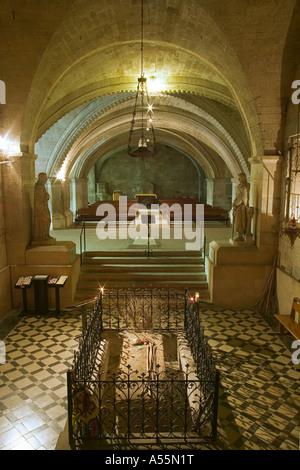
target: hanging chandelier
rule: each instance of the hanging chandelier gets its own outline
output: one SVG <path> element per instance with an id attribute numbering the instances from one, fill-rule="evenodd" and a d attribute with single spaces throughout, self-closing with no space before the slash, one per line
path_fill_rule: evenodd
<path id="1" fill-rule="evenodd" d="M 144 1 L 141 0 L 141 73 L 138 81 L 134 107 L 129 135 L 128 150 L 128 154 L 133 157 L 145 158 L 154 157 L 157 153 L 157 149 L 155 135 L 153 125 L 153 105 L 150 104 L 147 86 L 147 80 L 144 74 L 143 53 L 144 43 Z M 139 128 L 139 132 L 134 133 L 136 122 L 136 118 L 140 108 L 141 119 L 140 117 L 141 124 L 141 128 Z"/>
<path id="2" fill-rule="evenodd" d="M 300 238 L 300 222 L 299 224 L 300 216 L 300 204 L 299 179 L 300 167 L 299 144 L 299 133 L 300 109 L 298 104 L 297 130 L 296 141 L 296 147 L 295 156 L 293 159 L 293 153 L 294 145 L 290 151 L 289 167 L 288 188 L 287 208 L 286 213 L 286 220 L 283 224 L 281 228 L 281 234 L 287 235 L 289 237 L 292 249 L 295 242 L 298 237 Z"/>

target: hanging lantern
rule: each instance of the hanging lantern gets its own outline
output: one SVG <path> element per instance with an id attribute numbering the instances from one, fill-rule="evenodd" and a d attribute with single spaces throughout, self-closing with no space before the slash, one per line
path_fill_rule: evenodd
<path id="1" fill-rule="evenodd" d="M 129 135 L 128 150 L 128 154 L 133 157 L 144 158 L 154 157 L 157 153 L 157 149 L 155 135 L 153 125 L 153 110 L 149 100 L 147 85 L 147 81 L 143 71 L 143 16 L 144 12 L 143 5 L 143 0 L 142 0 L 141 7 L 141 74 L 138 80 L 137 90 L 135 99 L 135 103 L 133 113 Z M 134 133 L 136 122 L 137 114 L 140 110 L 140 116 L 141 127 L 139 128 L 137 133 Z M 137 142 L 134 142 L 135 138 Z"/>

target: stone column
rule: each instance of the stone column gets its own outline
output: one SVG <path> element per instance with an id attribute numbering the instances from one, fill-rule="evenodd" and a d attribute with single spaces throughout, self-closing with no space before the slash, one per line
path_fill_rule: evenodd
<path id="1" fill-rule="evenodd" d="M 76 209 L 84 208 L 88 206 L 88 178 L 75 178 L 75 193 Z"/>
<path id="2" fill-rule="evenodd" d="M 96 202 L 96 177 L 95 164 L 90 171 L 88 175 L 88 200 L 90 204 L 92 204 Z"/>
<path id="3" fill-rule="evenodd" d="M 62 183 L 62 187 L 63 205 L 64 211 L 65 223 L 66 227 L 69 227 L 73 225 L 73 213 L 70 209 L 71 189 L 71 180 L 69 179 L 65 179 Z"/>
<path id="4" fill-rule="evenodd" d="M 232 202 L 235 198 L 236 194 L 236 189 L 238 184 L 238 180 L 237 178 L 233 178 L 231 179 L 232 189 Z"/>
<path id="5" fill-rule="evenodd" d="M 278 231 L 280 220 L 281 170 L 282 156 L 264 156 L 260 158 L 251 159 L 250 197 L 249 206 L 254 208 L 254 223 L 252 229 L 256 243 L 251 245 L 246 243 L 234 245 L 226 241 L 214 241 L 210 243 L 208 255 L 205 260 L 211 295 L 211 300 L 218 305 L 231 306 L 254 306 L 266 286 L 271 271 L 273 267 L 274 259 L 278 249 Z"/>
<path id="6" fill-rule="evenodd" d="M 206 201 L 208 205 L 213 205 L 213 181 L 215 181 L 211 178 L 206 178 L 206 186 L 207 190 Z"/>
<path id="7" fill-rule="evenodd" d="M 50 190 L 51 192 L 51 209 L 52 217 L 51 215 L 52 223 L 52 230 L 62 229 L 66 227 L 65 220 L 64 212 L 63 193 L 62 182 L 54 176 L 51 180 Z"/>
<path id="8" fill-rule="evenodd" d="M 231 196 L 227 193 L 226 188 L 227 190 L 227 185 L 231 185 L 232 180 L 229 178 L 218 178 L 212 179 L 206 178 L 207 186 L 207 203 L 212 206 L 221 207 L 227 210 L 231 210 Z"/>
<path id="9" fill-rule="evenodd" d="M 70 209 L 70 186 L 71 180 L 67 179 L 63 181 L 56 178 L 52 178 L 51 183 L 51 201 L 52 221 L 52 225 L 53 229 L 61 229 L 69 227 L 73 224 L 73 214 Z"/>
<path id="10" fill-rule="evenodd" d="M 21 153 L 15 156 L 11 156 L 7 158 L 11 162 L 2 165 L 3 187 L 3 194 L 4 214 L 6 235 L 7 257 L 8 265 L 25 263 L 25 253 L 26 247 L 30 244 L 32 235 L 33 215 L 33 199 L 35 180 L 35 165 L 36 155 Z"/>

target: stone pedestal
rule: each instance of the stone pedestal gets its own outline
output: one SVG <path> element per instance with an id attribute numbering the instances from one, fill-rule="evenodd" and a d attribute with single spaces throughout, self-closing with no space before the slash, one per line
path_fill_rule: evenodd
<path id="1" fill-rule="evenodd" d="M 13 308 L 22 308 L 22 294 L 19 289 L 14 288 L 15 284 L 19 278 L 23 276 L 48 275 L 51 277 L 68 276 L 67 282 L 64 287 L 60 289 L 60 306 L 63 308 L 73 304 L 80 268 L 80 259 L 76 252 L 76 244 L 70 241 L 58 242 L 52 245 L 30 245 L 25 252 L 25 264 L 19 265 L 11 266 L 11 278 L 13 297 Z M 28 309 L 30 310 L 34 309 L 34 291 L 31 286 L 27 291 Z M 55 289 L 48 289 L 49 297 L 49 306 L 50 310 L 55 309 Z"/>
<path id="2" fill-rule="evenodd" d="M 215 241 L 210 243 L 209 248 L 209 253 L 206 259 L 206 269 L 212 302 L 220 306 L 235 307 L 254 307 L 257 300 L 265 287 L 267 281 L 273 265 L 269 263 L 269 253 L 264 254 L 255 246 L 246 246 L 245 243 L 241 246 L 234 246 L 228 241 Z"/>

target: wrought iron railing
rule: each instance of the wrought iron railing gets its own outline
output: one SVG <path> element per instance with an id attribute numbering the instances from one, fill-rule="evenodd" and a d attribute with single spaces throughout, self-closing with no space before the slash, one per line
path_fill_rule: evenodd
<path id="1" fill-rule="evenodd" d="M 80 261 L 81 267 L 83 264 L 83 255 L 86 251 L 87 246 L 86 243 L 86 230 L 85 221 L 82 221 L 82 226 L 79 239 Z"/>
<path id="2" fill-rule="evenodd" d="M 189 301 L 187 293 L 159 289 L 155 291 L 112 291 L 98 294 L 93 314 L 83 334 L 77 351 L 74 356 L 73 368 L 67 373 L 68 391 L 68 413 L 69 441 L 72 448 L 82 448 L 101 441 L 126 441 L 136 439 L 158 440 L 171 439 L 187 440 L 198 442 L 202 439 L 216 437 L 217 423 L 219 374 L 216 368 L 199 319 L 199 310 L 194 302 Z M 187 362 L 181 361 L 178 371 L 163 369 L 155 361 L 155 350 L 149 346 L 150 359 L 146 371 L 134 370 L 130 364 L 123 363 L 113 372 L 108 369 L 102 339 L 107 331 L 119 333 L 121 329 L 132 331 L 160 331 L 163 335 L 170 331 L 174 334 L 183 335 L 189 343 L 191 354 Z M 141 311 L 145 317 L 141 322 Z M 134 312 L 129 315 L 129 309 Z"/>
<path id="3" fill-rule="evenodd" d="M 119 330 L 126 329 L 142 329 L 146 330 L 177 329 L 184 326 L 184 315 L 185 293 L 174 289 L 161 289 L 157 288 L 153 289 L 130 288 L 128 289 L 111 289 L 105 292 L 102 299 L 103 325 L 104 329 L 115 329 Z"/>
<path id="4" fill-rule="evenodd" d="M 87 317 L 84 318 L 84 326 L 82 334 L 79 340 L 79 344 L 77 349 L 74 353 L 74 357 L 72 373 L 75 380 L 78 379 L 86 379 L 90 378 L 95 366 L 95 363 L 98 352 L 101 339 L 102 327 L 102 293 L 100 292 L 99 296 L 87 303 L 94 303 L 93 313 Z M 86 311 L 86 304 L 82 304 L 83 315 Z"/>

